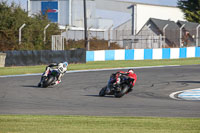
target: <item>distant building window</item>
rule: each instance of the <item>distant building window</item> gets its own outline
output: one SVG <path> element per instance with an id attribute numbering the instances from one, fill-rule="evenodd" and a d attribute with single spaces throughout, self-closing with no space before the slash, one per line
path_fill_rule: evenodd
<path id="1" fill-rule="evenodd" d="M 139 39 L 134 39 L 134 43 L 138 43 L 139 41 Z"/>
<path id="2" fill-rule="evenodd" d="M 153 39 L 153 43 L 157 43 L 158 41 L 158 39 Z"/>

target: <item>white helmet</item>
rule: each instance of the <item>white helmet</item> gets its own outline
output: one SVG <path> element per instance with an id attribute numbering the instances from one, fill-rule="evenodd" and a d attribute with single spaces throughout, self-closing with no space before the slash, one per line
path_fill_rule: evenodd
<path id="1" fill-rule="evenodd" d="M 62 63 L 59 63 L 58 66 L 58 71 L 61 73 L 65 73 L 67 70 L 68 63 L 66 62 Z"/>
<path id="2" fill-rule="evenodd" d="M 133 69 L 129 69 L 128 72 L 130 73 L 134 73 L 134 70 Z"/>

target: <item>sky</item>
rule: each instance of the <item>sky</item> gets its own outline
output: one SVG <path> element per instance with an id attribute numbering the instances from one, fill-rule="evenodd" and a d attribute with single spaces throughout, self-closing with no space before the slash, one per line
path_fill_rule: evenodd
<path id="1" fill-rule="evenodd" d="M 104 18 L 112 19 L 114 23 L 114 27 L 115 27 L 128 20 L 131 18 L 130 14 L 126 13 L 118 12 L 114 12 L 110 11 L 102 10 L 97 9 L 96 14 L 97 17 Z M 152 4 L 163 5 L 172 6 L 176 6 L 178 0 L 124 0 L 127 1 L 136 2 Z M 19 5 L 24 9 L 27 10 L 27 0 L 7 0 L 8 2 L 9 3 L 14 2 Z M 4 0 L 0 0 L 1 1 L 6 1 Z M 120 17 L 120 21 L 119 19 Z"/>

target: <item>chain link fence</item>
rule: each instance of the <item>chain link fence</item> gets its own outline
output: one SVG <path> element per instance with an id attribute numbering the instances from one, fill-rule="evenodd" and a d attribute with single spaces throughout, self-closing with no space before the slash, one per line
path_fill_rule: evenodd
<path id="1" fill-rule="evenodd" d="M 185 47 L 200 46 L 200 37 L 199 35 L 200 31 L 198 31 L 191 29 L 189 31 L 183 30 L 182 31 L 178 30 L 166 30 L 164 33 L 158 30 L 142 30 L 137 33 L 133 36 L 131 30 L 115 30 L 88 30 L 89 51 L 90 50 L 113 49 L 141 49 L 164 48 L 172 48 Z M 28 35 L 30 36 L 34 34 L 35 38 L 31 38 L 24 35 L 24 31 L 22 31 L 21 40 L 20 44 L 18 31 L 6 30 L 8 31 L 0 30 L 0 51 L 13 50 L 63 50 L 75 48 L 85 48 L 84 34 L 84 30 L 68 30 L 60 32 L 60 35 L 51 35 L 49 30 L 46 33 L 46 37 L 44 36 L 43 31 L 39 31 L 35 31 Z M 41 32 L 41 34 L 37 36 L 38 32 Z M 45 40 L 44 42 L 44 38 L 46 38 Z"/>

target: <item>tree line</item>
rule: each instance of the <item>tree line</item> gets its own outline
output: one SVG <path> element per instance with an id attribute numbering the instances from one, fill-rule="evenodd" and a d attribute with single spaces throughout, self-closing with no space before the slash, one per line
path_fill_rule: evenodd
<path id="1" fill-rule="evenodd" d="M 39 13 L 30 17 L 29 17 L 27 12 L 20 7 L 20 6 L 15 4 L 14 2 L 9 5 L 6 1 L 2 1 L 4 2 L 0 2 L 0 51 L 15 50 L 35 50 L 50 49 L 51 47 L 51 35 L 55 35 L 60 34 L 59 26 L 55 23 L 50 23 L 46 15 L 42 15 L 42 13 Z M 26 25 L 22 30 L 22 39 L 20 44 L 19 42 L 19 29 L 23 24 L 27 24 Z M 46 40 L 44 43 L 44 29 L 47 24 L 51 24 L 50 25 L 47 29 L 46 34 Z"/>

